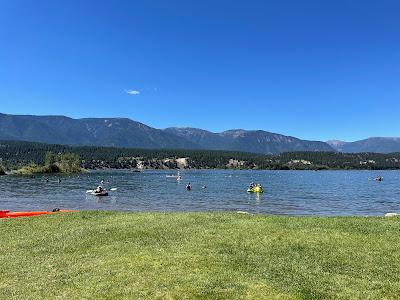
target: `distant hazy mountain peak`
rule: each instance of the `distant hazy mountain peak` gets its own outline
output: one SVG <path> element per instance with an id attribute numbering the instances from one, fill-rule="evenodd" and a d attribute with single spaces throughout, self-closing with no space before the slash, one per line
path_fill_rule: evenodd
<path id="1" fill-rule="evenodd" d="M 398 142 L 396 141 L 400 141 L 400 137 L 371 137 L 367 139 L 372 140 L 381 140 L 394 141 Z"/>
<path id="2" fill-rule="evenodd" d="M 347 142 L 340 140 L 330 140 L 325 142 L 337 151 L 342 152 L 343 150 L 343 146 L 347 144 Z"/>
<path id="3" fill-rule="evenodd" d="M 350 153 L 369 152 L 383 153 L 400 152 L 400 137 L 372 137 L 354 142 L 330 141 L 326 142 L 338 151 Z"/>
<path id="4" fill-rule="evenodd" d="M 346 144 L 346 142 L 341 140 L 329 140 L 325 142 L 330 145 L 335 147 L 342 146 L 345 144 Z"/>

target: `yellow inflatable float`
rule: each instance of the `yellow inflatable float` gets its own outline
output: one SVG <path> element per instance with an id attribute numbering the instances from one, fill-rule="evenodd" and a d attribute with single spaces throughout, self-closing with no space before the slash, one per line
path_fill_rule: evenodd
<path id="1" fill-rule="evenodd" d="M 263 188 L 262 190 L 261 184 L 260 186 L 259 184 L 255 186 L 248 189 L 247 192 L 252 193 L 263 193 Z"/>

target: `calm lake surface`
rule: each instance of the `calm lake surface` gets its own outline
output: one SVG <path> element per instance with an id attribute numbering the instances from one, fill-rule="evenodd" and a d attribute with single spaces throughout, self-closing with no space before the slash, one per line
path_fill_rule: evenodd
<path id="1" fill-rule="evenodd" d="M 45 180 L 46 176 L 27 177 L 7 176 L 0 176 L 0 210 L 50 210 L 57 207 L 63 209 L 94 210 L 166 211 L 245 211 L 253 213 L 260 213 L 286 215 L 382 215 L 387 212 L 400 212 L 400 171 L 261 171 L 199 170 L 182 171 L 183 180 L 179 182 L 175 179 L 166 177 L 172 171 L 145 171 L 141 173 L 126 171 L 95 171 L 80 175 L 60 176 L 62 182 L 58 184 L 58 177 L 50 175 L 48 184 Z M 84 193 L 89 189 L 95 188 L 103 178 L 107 182 L 103 185 L 108 189 L 114 187 L 119 189 L 115 192 L 111 192 L 109 197 L 97 197 Z M 246 193 L 246 189 L 251 181 L 262 183 L 266 193 L 259 195 Z M 381 182 L 370 180 L 379 174 L 385 179 Z M 187 182 L 192 182 L 193 190 L 188 192 L 185 188 Z M 201 186 L 208 186 L 204 190 Z"/>

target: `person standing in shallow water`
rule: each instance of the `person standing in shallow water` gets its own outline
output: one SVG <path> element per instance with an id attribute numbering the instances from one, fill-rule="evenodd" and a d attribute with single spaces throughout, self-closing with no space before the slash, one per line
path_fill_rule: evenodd
<path id="1" fill-rule="evenodd" d="M 190 181 L 186 186 L 187 191 L 188 190 L 191 190 L 192 188 Z"/>

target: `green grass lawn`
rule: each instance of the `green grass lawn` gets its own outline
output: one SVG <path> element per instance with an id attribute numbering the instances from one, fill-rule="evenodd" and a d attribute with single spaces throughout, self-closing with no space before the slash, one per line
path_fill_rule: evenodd
<path id="1" fill-rule="evenodd" d="M 286 217 L 229 213 L 143 213 L 82 212 L 16 219 L 0 219 L 0 299 L 56 299 L 233 299 L 400 299 L 400 218 L 350 217 L 326 218 L 320 217 Z"/>

